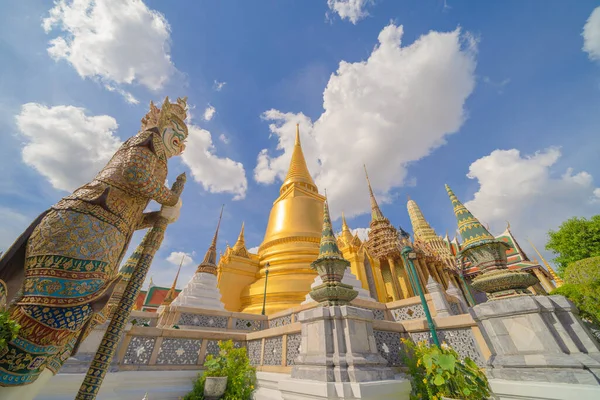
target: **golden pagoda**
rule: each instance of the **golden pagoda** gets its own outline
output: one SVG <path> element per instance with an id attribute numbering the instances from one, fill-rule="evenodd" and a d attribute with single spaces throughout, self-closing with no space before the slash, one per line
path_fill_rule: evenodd
<path id="1" fill-rule="evenodd" d="M 265 286 L 265 266 L 269 264 L 269 273 L 267 291 L 266 313 L 271 314 L 300 304 L 305 298 L 316 275 L 315 271 L 310 268 L 310 263 L 318 257 L 322 226 L 324 197 L 320 195 L 307 167 L 301 146 L 299 127 L 297 125 L 295 143 L 288 173 L 280 189 L 280 195 L 273 204 L 263 241 L 259 248 L 257 258 L 250 254 L 235 255 L 235 249 L 226 251 L 219 269 L 219 286 L 223 294 L 223 300 L 228 310 L 255 313 L 261 313 Z"/>

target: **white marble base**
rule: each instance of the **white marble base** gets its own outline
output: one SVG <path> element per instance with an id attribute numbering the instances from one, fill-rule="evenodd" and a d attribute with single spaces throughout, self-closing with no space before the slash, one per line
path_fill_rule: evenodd
<path id="1" fill-rule="evenodd" d="M 215 275 L 208 273 L 202 272 L 200 273 L 196 273 L 171 304 L 173 306 L 191 307 L 198 308 L 216 310 L 225 310 L 223 303 L 221 301 L 221 294 L 217 286 L 217 278 Z"/>
<path id="2" fill-rule="evenodd" d="M 368 301 L 375 301 L 370 295 L 369 291 L 363 288 L 361 283 L 351 271 L 350 268 L 346 268 L 344 275 L 342 279 L 342 283 L 352 286 L 358 293 L 357 299 Z M 323 283 L 322 278 L 318 275 L 314 281 L 311 285 L 311 289 L 322 284 Z M 310 294 L 306 294 L 305 301 L 301 303 L 302 305 L 314 302 L 314 301 L 310 296 Z"/>
<path id="3" fill-rule="evenodd" d="M 96 400 L 141 400 L 147 392 L 149 400 L 178 400 L 192 390 L 194 381 L 198 378 L 198 371 L 124 371 L 107 374 Z M 42 391 L 34 400 L 63 400 L 75 398 L 85 374 L 58 374 L 47 382 Z M 29 400 L 32 398 L 20 397 L 14 400 Z"/>
<path id="4" fill-rule="evenodd" d="M 333 399 L 346 400 L 356 399 L 373 400 L 408 400 L 410 396 L 411 386 L 409 381 L 405 379 L 400 378 L 397 380 L 375 381 L 369 382 L 325 382 L 295 379 L 287 379 L 279 382 L 278 387 L 283 400 Z"/>
<path id="5" fill-rule="evenodd" d="M 575 399 L 580 400 L 596 400 L 600 399 L 600 386 L 573 384 L 542 382 L 505 380 L 497 379 L 490 379 L 489 382 L 492 390 L 499 400 L 571 400 Z"/>

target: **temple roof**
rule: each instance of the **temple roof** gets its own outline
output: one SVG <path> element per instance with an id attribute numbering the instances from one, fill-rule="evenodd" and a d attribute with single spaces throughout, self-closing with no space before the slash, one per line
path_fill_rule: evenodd
<path id="1" fill-rule="evenodd" d="M 457 219 L 459 232 L 461 234 L 463 241 L 462 246 L 463 250 L 471 246 L 476 245 L 489 240 L 496 240 L 458 199 L 448 185 L 445 185 L 448 194 L 452 203 L 455 215 Z"/>
<path id="2" fill-rule="evenodd" d="M 280 192 L 281 193 L 285 192 L 293 183 L 300 184 L 318 193 L 318 191 L 308 169 L 303 153 L 300 140 L 299 124 L 297 124 L 295 142 L 290 163 L 290 166 L 286 177 L 281 187 Z"/>
<path id="3" fill-rule="evenodd" d="M 419 238 L 425 241 L 429 241 L 438 237 L 434 230 L 429 224 L 426 220 L 423 214 L 415 201 L 410 198 L 407 203 L 407 208 L 412 227 L 413 228 L 414 236 Z"/>

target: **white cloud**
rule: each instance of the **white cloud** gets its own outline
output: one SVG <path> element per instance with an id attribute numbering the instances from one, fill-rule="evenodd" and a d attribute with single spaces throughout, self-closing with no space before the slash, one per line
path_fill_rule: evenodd
<path id="1" fill-rule="evenodd" d="M 127 103 L 132 104 L 139 104 L 139 100 L 137 100 L 131 93 L 124 90 L 119 87 L 115 87 L 108 84 L 104 85 L 106 89 L 112 92 L 116 92 L 123 96 Z"/>
<path id="2" fill-rule="evenodd" d="M 57 0 L 48 17 L 43 20 L 42 26 L 47 33 L 56 28 L 62 32 L 57 37 L 49 41 L 48 53 L 54 60 L 67 60 L 82 78 L 98 78 L 103 81 L 113 83 L 109 85 L 139 83 L 152 90 L 157 90 L 163 87 L 175 70 L 169 54 L 170 26 L 162 14 L 149 8 L 140 0 L 127 1 L 115 0 Z"/>
<path id="3" fill-rule="evenodd" d="M 259 246 L 254 247 L 250 248 L 249 247 L 248 252 L 249 252 L 253 254 L 257 254 L 258 252 Z"/>
<path id="4" fill-rule="evenodd" d="M 244 199 L 247 188 L 247 182 L 244 167 L 242 163 L 234 161 L 228 158 L 221 158 L 214 154 L 215 149 L 210 132 L 197 126 L 192 124 L 188 124 L 189 134 L 187 142 L 187 146 L 182 156 L 183 161 L 190 169 L 193 177 L 196 182 L 201 183 L 204 189 L 212 193 L 231 193 L 235 195 L 233 200 Z"/>
<path id="5" fill-rule="evenodd" d="M 598 7 L 593 10 L 584 27 L 582 35 L 584 39 L 583 51 L 587 52 L 590 59 L 593 60 L 600 60 L 600 7 Z"/>
<path id="6" fill-rule="evenodd" d="M 600 212 L 600 189 L 593 186 L 593 177 L 585 171 L 576 173 L 570 168 L 558 176 L 554 167 L 561 156 L 560 149 L 550 148 L 531 155 L 521 155 L 518 150 L 496 150 L 472 163 L 467 176 L 478 181 L 480 186 L 473 199 L 464 205 L 485 225 L 489 224 L 492 232 L 499 235 L 504 229 L 508 220 L 511 224 L 511 229 L 523 247 L 528 247 L 527 238 L 531 239 L 541 251 L 547 240 L 546 234 L 548 230 L 557 228 L 564 220 L 576 216 L 588 217 Z M 535 256 L 530 249 L 530 258 Z"/>
<path id="7" fill-rule="evenodd" d="M 210 105 L 205 109 L 203 117 L 205 121 L 210 121 L 213 117 L 216 111 L 215 107 L 214 107 Z"/>
<path id="8" fill-rule="evenodd" d="M 266 111 L 262 117 L 273 122 L 269 128 L 278 138 L 278 149 L 284 153 L 274 157 L 266 148 L 258 155 L 254 176 L 259 183 L 271 183 L 284 177 L 288 168 L 294 141 L 295 123 L 300 122 L 303 148 L 309 169 L 322 192 L 326 187 L 329 199 L 335 209 L 334 218 L 344 211 L 348 217 L 369 211 L 369 203 L 362 164 L 366 163 L 372 183 L 380 201 L 384 201 L 392 188 L 404 184 L 407 177 L 406 164 L 422 159 L 444 143 L 446 135 L 456 132 L 465 120 L 464 102 L 474 89 L 474 80 L 476 43 L 469 34 L 462 35 L 459 29 L 448 33 L 430 32 L 408 46 L 401 47 L 403 27 L 390 24 L 380 32 L 378 45 L 366 61 L 353 63 L 341 61 L 337 72 L 331 76 L 323 95 L 324 112 L 313 125 L 308 117 L 301 114 L 285 113 L 275 110 Z"/>
<path id="9" fill-rule="evenodd" d="M 113 134 L 118 126 L 115 119 L 107 115 L 95 116 L 86 116 L 85 109 L 72 106 L 61 106 L 49 107 L 36 103 L 28 103 L 22 106 L 20 114 L 16 116 L 17 127 L 26 140 L 22 152 L 23 161 L 48 179 L 54 188 L 66 191 L 72 191 L 93 178 L 110 159 L 121 143 L 118 137 Z"/>
<path id="10" fill-rule="evenodd" d="M 361 20 L 369 15 L 366 10 L 366 6 L 374 2 L 371 0 L 327 0 L 328 8 L 333 12 L 338 14 L 341 19 L 347 19 L 354 24 Z"/>
<path id="11" fill-rule="evenodd" d="M 174 265 L 179 266 L 181 262 L 181 266 L 186 266 L 194 264 L 194 261 L 191 254 L 183 252 L 171 252 L 171 254 L 165 259 L 169 262 Z"/>
<path id="12" fill-rule="evenodd" d="M 220 82 L 216 80 L 214 80 L 213 88 L 217 91 L 221 91 L 223 89 L 227 82 Z"/>
<path id="13" fill-rule="evenodd" d="M 219 140 L 225 144 L 229 144 L 230 143 L 230 139 L 224 134 L 222 134 L 219 136 Z"/>

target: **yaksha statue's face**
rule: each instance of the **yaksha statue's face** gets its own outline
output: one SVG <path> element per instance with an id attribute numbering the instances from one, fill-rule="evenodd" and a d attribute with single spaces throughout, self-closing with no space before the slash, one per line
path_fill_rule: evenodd
<path id="1" fill-rule="evenodd" d="M 178 156 L 178 155 L 182 154 L 185 149 L 185 142 L 187 138 L 187 132 L 185 126 L 182 125 L 182 123 L 174 119 L 171 119 L 169 124 L 164 127 L 161 133 L 162 139 L 166 149 L 168 157 Z"/>

